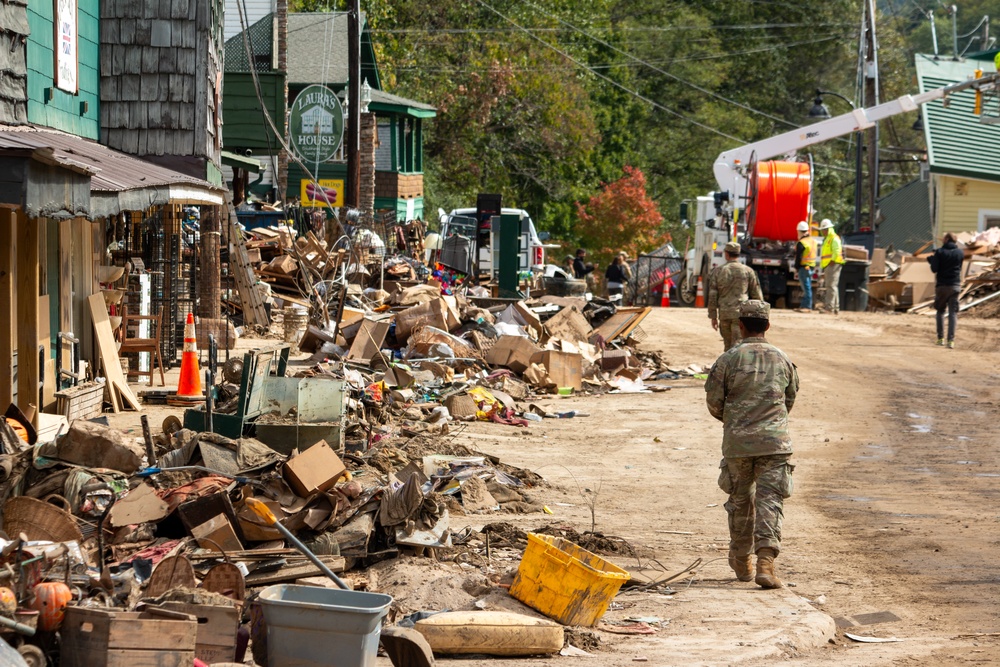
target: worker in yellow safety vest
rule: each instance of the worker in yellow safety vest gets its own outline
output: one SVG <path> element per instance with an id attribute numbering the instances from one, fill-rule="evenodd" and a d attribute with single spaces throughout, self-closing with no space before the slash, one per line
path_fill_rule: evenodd
<path id="1" fill-rule="evenodd" d="M 803 294 L 798 308 L 799 312 L 811 312 L 813 305 L 812 272 L 816 265 L 816 241 L 810 234 L 809 222 L 803 221 L 797 224 L 799 239 L 796 245 L 795 266 Z"/>
<path id="2" fill-rule="evenodd" d="M 824 238 L 821 249 L 820 265 L 824 275 L 824 310 L 835 314 L 839 313 L 839 285 L 841 272 L 844 262 L 842 244 L 841 239 L 833 229 L 833 223 L 828 219 L 822 219 L 819 229 Z"/>

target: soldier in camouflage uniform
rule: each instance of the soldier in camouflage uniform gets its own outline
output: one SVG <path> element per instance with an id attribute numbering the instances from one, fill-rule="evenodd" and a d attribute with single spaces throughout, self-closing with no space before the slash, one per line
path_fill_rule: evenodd
<path id="1" fill-rule="evenodd" d="M 739 342 L 741 337 L 738 325 L 738 309 L 740 304 L 748 299 L 762 299 L 762 294 L 756 273 L 749 267 L 740 263 L 738 259 L 741 249 L 739 243 L 729 241 L 723 250 L 727 263 L 716 268 L 711 275 L 709 282 L 708 312 L 713 328 L 721 331 L 727 351 Z"/>
<path id="2" fill-rule="evenodd" d="M 756 583 L 765 588 L 778 588 L 783 585 L 774 573 L 774 560 L 780 550 L 783 500 L 791 495 L 793 466 L 790 462 L 792 447 L 788 432 L 788 414 L 793 405 L 799 384 L 796 368 L 783 352 L 765 340 L 764 334 L 769 327 L 769 304 L 758 299 L 740 303 L 738 321 L 743 339 L 740 344 L 721 355 L 712 367 L 705 385 L 710 414 L 724 423 L 723 456 L 720 466 L 719 487 L 730 495 L 726 505 L 730 534 L 729 563 L 740 581 L 754 580 L 751 555 L 757 554 Z"/>

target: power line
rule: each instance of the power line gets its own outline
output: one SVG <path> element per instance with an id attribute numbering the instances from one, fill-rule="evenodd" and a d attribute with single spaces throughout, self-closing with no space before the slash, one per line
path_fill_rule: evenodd
<path id="1" fill-rule="evenodd" d="M 568 54 L 525 29 L 517 23 L 487 3 L 483 0 L 476 0 L 477 3 L 519 29 L 523 31 L 529 36 L 597 77 L 610 83 L 614 86 L 659 109 L 696 126 L 728 139 L 744 144 L 746 141 L 688 117 L 676 111 L 658 103 L 642 94 L 623 85 L 605 75 L 593 70 L 587 65 L 574 58 Z"/>
<path id="2" fill-rule="evenodd" d="M 667 65 L 682 62 L 695 62 L 727 58 L 765 52 L 791 49 L 800 46 L 812 45 L 825 42 L 843 39 L 846 36 L 830 36 L 812 40 L 789 43 L 740 51 L 707 54 L 657 61 L 653 60 L 643 62 L 598 64 L 588 66 L 595 69 L 605 69 L 617 67 L 642 67 L 648 63 Z M 507 68 L 487 66 L 480 67 L 474 66 L 423 66 L 416 65 L 407 67 L 396 67 L 396 71 L 423 71 L 427 72 L 446 71 L 494 71 L 502 69 L 509 69 L 513 71 L 538 71 L 533 67 L 519 67 Z M 573 67 L 564 67 L 560 69 L 577 69 Z"/>
<path id="3" fill-rule="evenodd" d="M 853 26 L 853 23 L 783 23 L 778 24 L 714 25 L 698 26 L 694 25 L 678 26 L 638 26 L 632 27 L 622 26 L 606 29 L 615 32 L 659 32 L 704 31 L 732 30 L 737 31 L 784 29 L 808 27 L 812 28 L 823 27 L 844 27 Z M 432 34 L 512 34 L 520 31 L 498 28 L 443 28 L 439 29 L 429 28 L 375 28 L 367 30 L 371 34 L 417 34 L 421 35 Z M 547 33 L 564 32 L 565 28 L 529 28 L 525 27 L 522 31 L 529 32 Z"/>
<path id="4" fill-rule="evenodd" d="M 754 108 L 742 103 L 719 94 L 644 61 L 621 49 L 605 41 L 546 11 L 531 0 L 524 0 L 524 2 L 549 17 L 571 28 L 575 31 L 623 56 L 628 58 L 637 63 L 642 64 L 667 77 L 712 97 L 756 114 L 792 127 L 799 127 L 796 124 L 774 115 Z"/>

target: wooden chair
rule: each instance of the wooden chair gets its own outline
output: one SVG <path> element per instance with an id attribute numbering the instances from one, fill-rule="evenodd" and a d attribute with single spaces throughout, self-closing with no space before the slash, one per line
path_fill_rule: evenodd
<path id="1" fill-rule="evenodd" d="M 161 378 L 161 386 L 165 386 L 165 379 L 160 349 L 160 341 L 162 324 L 163 308 L 161 307 L 158 315 L 132 315 L 125 311 L 122 324 L 122 334 L 123 338 L 119 350 L 120 357 L 132 353 L 141 353 L 145 352 L 150 354 L 150 371 L 135 370 L 134 374 L 140 378 L 146 374 L 149 378 L 149 385 L 153 385 L 153 361 L 158 365 Z M 130 325 L 136 326 L 143 321 L 155 322 L 153 338 L 129 338 Z M 130 368 L 129 375 L 133 374 Z"/>

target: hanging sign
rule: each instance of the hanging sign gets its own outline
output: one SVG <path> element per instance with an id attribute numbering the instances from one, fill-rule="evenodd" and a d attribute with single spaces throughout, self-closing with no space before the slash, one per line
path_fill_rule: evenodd
<path id="1" fill-rule="evenodd" d="M 54 19 L 55 39 L 55 86 L 61 90 L 74 94 L 78 92 L 78 23 L 77 0 L 55 0 L 55 15 Z"/>
<path id="2" fill-rule="evenodd" d="M 327 87 L 320 85 L 310 85 L 300 92 L 292 104 L 289 121 L 289 132 L 291 146 L 308 167 L 311 164 L 327 162 L 335 155 L 342 141 L 344 128 L 343 109 L 337 96 Z"/>

